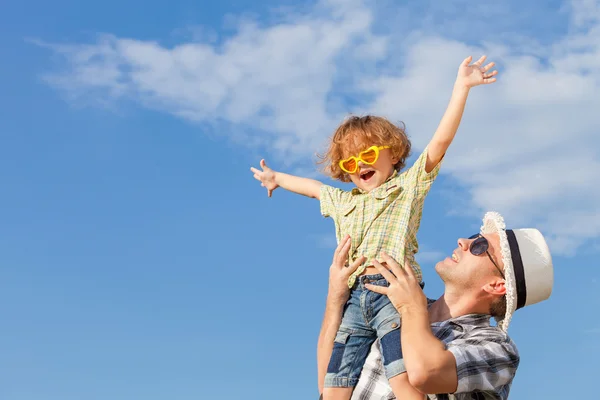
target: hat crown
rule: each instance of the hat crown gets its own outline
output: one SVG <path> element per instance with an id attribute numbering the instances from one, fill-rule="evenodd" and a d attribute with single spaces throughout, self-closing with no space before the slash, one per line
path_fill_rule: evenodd
<path id="1" fill-rule="evenodd" d="M 526 293 L 525 307 L 545 300 L 549 298 L 552 292 L 553 284 L 553 266 L 552 259 L 549 248 L 542 234 L 539 230 L 531 228 L 513 230 L 518 243 L 519 251 L 522 259 Z"/>

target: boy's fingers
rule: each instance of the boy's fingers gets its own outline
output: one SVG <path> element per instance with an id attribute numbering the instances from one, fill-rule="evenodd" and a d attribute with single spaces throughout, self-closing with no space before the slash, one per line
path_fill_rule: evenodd
<path id="1" fill-rule="evenodd" d="M 472 60 L 472 56 L 468 56 L 468 57 L 464 59 L 462 65 L 464 66 L 468 66 Z"/>
<path id="2" fill-rule="evenodd" d="M 487 72 L 489 70 L 494 66 L 495 66 L 495 62 L 491 62 L 489 63 L 485 66 L 484 66 L 482 70 L 483 72 Z"/>
<path id="3" fill-rule="evenodd" d="M 261 159 L 260 164 L 261 168 L 263 168 L 263 170 L 265 169 L 269 169 L 268 168 L 266 164 L 264 159 Z"/>
<path id="4" fill-rule="evenodd" d="M 475 64 L 479 65 L 480 66 L 481 66 L 487 57 L 488 56 L 483 55 L 480 59 L 475 62 Z"/>

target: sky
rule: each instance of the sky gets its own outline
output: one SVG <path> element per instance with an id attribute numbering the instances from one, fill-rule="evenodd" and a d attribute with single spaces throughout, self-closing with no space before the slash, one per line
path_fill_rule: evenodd
<path id="1" fill-rule="evenodd" d="M 456 240 L 478 231 L 484 211 L 500 211 L 511 228 L 536 227 L 547 236 L 553 256 L 556 283 L 550 300 L 516 312 L 509 333 L 519 348 L 521 363 L 511 390 L 511 400 L 581 398 L 594 390 L 600 346 L 598 255 L 600 251 L 600 138 L 600 4 L 598 0 L 527 2 L 324 0 L 313 2 L 282 0 L 93 2 L 12 0 L 0 5 L 0 182 L 3 190 L 0 199 L 0 400 L 73 400 L 316 399 L 316 343 L 324 308 L 329 267 L 335 245 L 333 222 L 320 216 L 318 201 L 277 190 L 270 199 L 248 170 L 264 157 L 273 169 L 315 178 L 344 189 L 351 186 L 327 179 L 315 166 L 315 155 L 346 115 L 372 113 L 405 123 L 416 155 L 426 146 L 447 104 L 458 65 L 468 54 L 497 62 L 498 82 L 472 89 L 461 127 L 427 199 L 418 238 L 427 296 L 439 296 L 444 287 L 432 267 L 456 248 Z"/>

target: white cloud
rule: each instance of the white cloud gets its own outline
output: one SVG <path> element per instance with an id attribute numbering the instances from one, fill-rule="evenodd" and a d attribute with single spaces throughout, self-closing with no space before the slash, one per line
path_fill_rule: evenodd
<path id="1" fill-rule="evenodd" d="M 425 250 L 423 251 L 419 251 L 416 255 L 417 262 L 423 266 L 423 264 L 429 264 L 436 263 L 443 260 L 447 255 L 442 252 L 438 251 Z"/>
<path id="2" fill-rule="evenodd" d="M 71 101 L 114 101 L 122 98 L 133 99 L 145 107 L 169 113 L 191 121 L 212 124 L 226 122 L 239 142 L 240 131 L 245 142 L 273 149 L 273 168 L 285 161 L 304 167 L 346 112 L 371 112 L 406 122 L 417 152 L 424 147 L 433 132 L 446 105 L 458 64 L 465 56 L 485 53 L 499 63 L 499 81 L 492 86 L 473 88 L 459 134 L 445 159 L 443 171 L 468 194 L 472 204 L 452 204 L 453 212 L 476 212 L 479 217 L 485 208 L 501 211 L 512 226 L 536 225 L 549 235 L 554 253 L 571 254 L 586 240 L 600 236 L 600 188 L 597 183 L 600 172 L 598 128 L 600 124 L 600 1 L 594 0 L 573 1 L 565 8 L 571 17 L 566 35 L 544 46 L 541 39 L 531 35 L 520 42 L 502 43 L 483 34 L 477 46 L 460 38 L 442 37 L 433 29 L 400 35 L 393 25 L 383 30 L 373 16 L 382 13 L 361 1 L 324 0 L 308 11 L 265 26 L 248 19 L 238 22 L 237 33 L 220 41 L 190 42 L 169 49 L 153 42 L 103 35 L 93 44 L 47 45 L 66 60 L 66 69 L 46 76 L 47 82 L 68 94 Z M 502 6 L 493 12 L 502 16 Z"/>

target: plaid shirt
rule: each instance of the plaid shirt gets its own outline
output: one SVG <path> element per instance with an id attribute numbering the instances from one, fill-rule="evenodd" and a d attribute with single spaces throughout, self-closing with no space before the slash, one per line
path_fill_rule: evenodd
<path id="1" fill-rule="evenodd" d="M 486 400 L 490 399 L 504 400 L 508 398 L 511 385 L 519 363 L 519 355 L 515 344 L 501 329 L 490 325 L 490 315 L 470 314 L 441 322 L 433 323 L 431 327 L 433 334 L 445 344 L 447 349 L 452 352 L 456 360 L 458 379 L 458 388 L 454 394 L 446 394 L 428 395 L 429 400 L 458 400 L 477 399 Z M 373 345 L 353 394 L 351 400 L 384 400 L 395 399 L 383 369 L 380 350 L 378 340 Z"/>
<path id="2" fill-rule="evenodd" d="M 321 214 L 325 217 L 332 217 L 335 224 L 338 244 L 346 234 L 350 234 L 352 242 L 349 256 L 351 262 L 361 255 L 365 256 L 367 261 L 349 278 L 348 284 L 351 289 L 356 279 L 365 269 L 373 258 L 379 257 L 383 250 L 396 260 L 404 260 L 406 251 L 406 260 L 411 263 L 417 279 L 422 280 L 421 270 L 414 256 L 418 250 L 416 235 L 420 225 L 424 200 L 439 171 L 441 160 L 430 173 L 426 173 L 427 147 L 411 167 L 400 175 L 396 172 L 382 185 L 368 193 L 356 188 L 349 192 L 326 185 L 322 185 L 320 195 Z"/>

